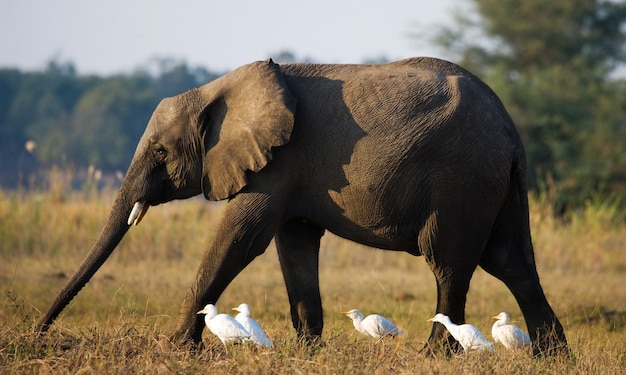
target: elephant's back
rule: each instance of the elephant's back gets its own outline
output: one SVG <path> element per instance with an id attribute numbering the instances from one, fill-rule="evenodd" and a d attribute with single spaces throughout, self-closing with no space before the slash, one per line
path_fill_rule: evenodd
<path id="1" fill-rule="evenodd" d="M 410 68 L 415 72 L 437 72 L 449 75 L 474 75 L 457 64 L 445 60 L 431 57 L 413 57 L 391 62 L 370 64 L 331 64 L 309 63 L 283 63 L 279 64 L 281 69 L 286 75 L 301 76 L 326 76 L 341 75 L 343 70 L 347 70 L 353 73 L 360 70 L 366 70 L 370 69 L 379 70 L 394 70 Z"/>
<path id="2" fill-rule="evenodd" d="M 368 132 L 373 131 L 392 116 L 396 121 L 396 126 L 417 127 L 422 134 L 431 125 L 440 126 L 457 111 L 461 110 L 465 113 L 482 112 L 486 108 L 495 115 L 499 117 L 497 126 L 514 127 L 512 122 L 500 100 L 490 87 L 477 77 L 465 69 L 451 62 L 431 57 L 416 57 L 383 64 L 316 64 L 298 63 L 281 65 L 288 87 L 298 101 L 298 105 L 316 109 L 318 113 L 347 110 L 361 127 Z M 386 123 L 383 130 L 388 131 Z"/>
<path id="3" fill-rule="evenodd" d="M 290 142 L 297 154 L 292 162 L 309 167 L 299 169 L 302 197 L 317 197 L 314 203 L 295 210 L 304 217 L 316 218 L 315 212 L 340 212 L 327 228 L 344 238 L 358 238 L 371 246 L 409 250 L 426 218 L 414 212 L 430 212 L 423 206 L 440 194 L 468 195 L 465 186 L 478 187 L 470 193 L 480 196 L 498 195 L 500 201 L 507 191 L 512 162 L 519 154 L 521 143 L 510 118 L 497 98 L 481 81 L 458 66 L 438 59 L 419 58 L 379 65 L 332 65 L 296 64 L 285 67 L 286 82 L 296 99 L 296 125 Z"/>
<path id="4" fill-rule="evenodd" d="M 292 81 L 301 78 L 313 78 L 337 81 L 347 84 L 351 81 L 359 82 L 365 88 L 365 84 L 396 78 L 411 81 L 411 78 L 418 77 L 417 83 L 425 84 L 445 81 L 449 76 L 466 77 L 479 85 L 481 89 L 493 94 L 492 90 L 476 76 L 461 66 L 445 60 L 429 57 L 413 57 L 392 62 L 376 64 L 326 64 L 304 63 L 292 63 L 280 64 L 281 71 L 285 74 L 287 79 Z"/>
<path id="5" fill-rule="evenodd" d="M 354 140 L 358 136 L 370 152 L 375 152 L 379 148 L 392 148 L 398 157 L 403 157 L 413 149 L 432 144 L 450 143 L 450 147 L 471 139 L 476 142 L 505 144 L 520 147 L 521 141 L 512 121 L 496 94 L 478 78 L 457 65 L 443 60 L 423 57 L 407 59 L 391 63 L 381 64 L 281 64 L 289 90 L 297 100 L 297 111 L 306 116 L 297 116 L 297 127 L 314 138 L 324 138 L 331 142 L 336 139 Z"/>
<path id="6" fill-rule="evenodd" d="M 329 122 L 336 124 L 335 128 L 346 122 L 352 122 L 368 134 L 389 133 L 391 125 L 395 127 L 396 132 L 443 122 L 458 105 L 458 86 L 447 75 L 432 68 L 423 68 L 415 58 L 387 64 L 289 64 L 281 66 L 290 91 L 297 100 L 297 107 L 301 113 L 315 113 L 317 117 L 329 116 Z M 438 117 L 436 122 L 432 120 L 434 116 Z M 393 117 L 393 124 L 389 123 Z"/>

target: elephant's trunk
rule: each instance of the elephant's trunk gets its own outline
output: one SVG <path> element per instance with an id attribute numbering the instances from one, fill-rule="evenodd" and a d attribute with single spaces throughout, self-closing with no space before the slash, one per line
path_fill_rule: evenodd
<path id="1" fill-rule="evenodd" d="M 72 277 L 65 286 L 58 294 L 54 302 L 40 321 L 36 328 L 37 332 L 45 332 L 55 319 L 86 284 L 111 254 L 128 230 L 130 226 L 126 223 L 134 203 L 133 199 L 126 192 L 128 189 L 122 186 L 108 219 L 97 240 L 84 260 Z"/>

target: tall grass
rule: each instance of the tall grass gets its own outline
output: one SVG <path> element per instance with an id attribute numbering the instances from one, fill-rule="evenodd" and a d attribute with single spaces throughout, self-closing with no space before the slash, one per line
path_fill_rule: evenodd
<path id="1" fill-rule="evenodd" d="M 141 225 L 131 229 L 109 260 L 65 310 L 46 336 L 36 338 L 31 329 L 78 265 L 101 229 L 114 197 L 112 189 L 71 192 L 62 182 L 41 193 L 0 193 L 0 373 L 277 373 L 623 373 L 626 366 L 626 265 L 626 224 L 611 202 L 595 202 L 565 218 L 557 218 L 543 196 L 531 198 L 531 222 L 538 268 L 547 297 L 562 321 L 576 359 L 533 360 L 528 351 L 509 352 L 497 345 L 494 354 L 476 353 L 450 358 L 426 358 L 418 353 L 430 333 L 430 323 L 425 321 L 435 313 L 436 291 L 434 279 L 423 259 L 406 254 L 369 249 L 327 234 L 323 238 L 320 259 L 320 277 L 325 316 L 324 345 L 313 349 L 297 341 L 291 324 L 286 293 L 275 249 L 271 247 L 236 278 L 216 304 L 222 313 L 244 301 L 275 343 L 273 351 L 244 346 L 224 348 L 216 338 L 205 332 L 204 347 L 193 351 L 173 346 L 168 339 L 178 320 L 178 309 L 221 217 L 224 204 L 192 199 L 151 208 Z M 468 297 L 467 319 L 489 336 L 491 323 L 489 317 L 506 310 L 525 328 L 521 314 L 510 292 L 497 280 L 479 269 L 475 274 Z M 350 321 L 337 312 L 357 307 L 365 313 L 382 313 L 397 323 L 407 334 L 398 340 L 376 342 L 355 332 Z"/>

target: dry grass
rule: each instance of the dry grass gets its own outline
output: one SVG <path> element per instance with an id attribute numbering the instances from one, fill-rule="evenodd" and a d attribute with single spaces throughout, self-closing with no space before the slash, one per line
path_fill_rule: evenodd
<path id="1" fill-rule="evenodd" d="M 321 254 L 321 286 L 325 312 L 324 346 L 312 349 L 297 342 L 289 317 L 287 297 L 275 250 L 271 246 L 231 284 L 217 304 L 222 313 L 244 301 L 250 304 L 253 314 L 276 344 L 272 351 L 242 345 L 226 349 L 206 331 L 204 348 L 192 351 L 172 346 L 168 338 L 177 323 L 179 307 L 221 215 L 223 205 L 193 199 L 152 208 L 140 226 L 132 229 L 109 260 L 64 312 L 45 337 L 36 338 L 30 330 L 74 270 L 97 235 L 112 202 L 111 192 L 65 195 L 57 191 L 38 195 L 0 194 L 0 373 L 273 373 L 281 374 L 304 373 L 472 373 L 626 373 L 626 260 L 626 227 L 610 204 L 591 205 L 565 221 L 555 219 L 541 199 L 533 199 L 531 218 L 538 265 L 547 296 L 563 323 L 576 359 L 533 360 L 527 351 L 510 352 L 497 345 L 495 353 L 474 353 L 448 359 L 426 359 L 418 353 L 430 333 L 430 324 L 425 320 L 433 315 L 436 295 L 434 279 L 422 258 L 365 248 L 329 235 L 324 236 Z M 492 315 L 504 310 L 520 321 L 522 315 L 508 290 L 498 281 L 479 269 L 473 279 L 467 307 L 467 319 L 489 336 Z M 337 312 L 356 307 L 367 313 L 377 312 L 388 316 L 407 333 L 400 340 L 376 342 L 354 332 L 351 322 Z"/>

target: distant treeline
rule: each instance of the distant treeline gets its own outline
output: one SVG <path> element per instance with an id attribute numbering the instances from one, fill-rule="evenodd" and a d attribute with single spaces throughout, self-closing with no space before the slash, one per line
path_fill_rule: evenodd
<path id="1" fill-rule="evenodd" d="M 0 70 L 0 188 L 11 189 L 18 187 L 46 187 L 46 175 L 52 168 L 75 171 L 77 176 L 112 176 L 117 184 L 129 164 L 139 139 L 155 107 L 161 99 L 206 83 L 224 74 L 165 60 L 154 71 L 142 70 L 128 74 L 105 77 L 78 74 L 71 63 L 50 62 L 46 70 L 39 72 L 24 72 L 13 69 Z M 536 72 L 537 85 L 521 80 L 496 81 L 488 79 L 493 72 L 483 73 L 509 109 L 523 136 L 529 158 L 530 188 L 550 193 L 555 205 L 562 209 L 579 206 L 590 198 L 623 196 L 626 181 L 626 83 L 622 80 L 613 81 L 568 77 L 567 66 L 558 70 Z M 472 69 L 480 75 L 480 68 Z"/>
<path id="2" fill-rule="evenodd" d="M 218 77 L 222 73 L 211 72 L 203 68 L 192 68 L 184 63 L 167 60 L 159 60 L 156 71 L 140 70 L 130 74 L 106 77 L 78 75 L 72 63 L 50 62 L 46 70 L 41 72 L 24 72 L 14 69 L 0 69 L 0 187 L 12 188 L 25 183 L 37 175 L 42 176 L 50 168 L 81 170 L 95 169 L 104 172 L 125 171 L 153 110 L 162 98 L 180 93 L 208 82 Z"/>

